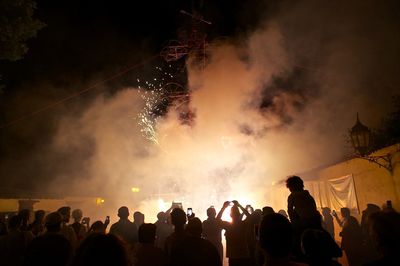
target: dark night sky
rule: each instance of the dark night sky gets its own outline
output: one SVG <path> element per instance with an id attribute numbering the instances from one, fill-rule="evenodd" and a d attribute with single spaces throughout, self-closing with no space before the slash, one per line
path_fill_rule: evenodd
<path id="1" fill-rule="evenodd" d="M 1 69 L 4 80 L 8 87 L 6 93 L 22 88 L 25 82 L 48 80 L 52 82 L 65 82 L 69 79 L 74 78 L 85 79 L 117 69 L 122 66 L 132 64 L 139 59 L 158 52 L 165 41 L 176 38 L 176 33 L 179 28 L 190 26 L 190 20 L 178 11 L 182 9 L 192 11 L 192 1 L 186 0 L 158 1 L 96 1 L 92 0 L 76 1 L 38 1 L 37 3 L 36 17 L 48 25 L 41 30 L 36 38 L 29 41 L 30 50 L 23 60 L 13 63 L 2 62 Z M 201 8 L 205 18 L 212 21 L 213 25 L 208 28 L 207 32 L 210 38 L 218 36 L 232 36 L 238 33 L 245 33 L 256 25 L 261 15 L 257 15 L 256 11 L 262 5 L 266 5 L 261 1 L 254 0 L 245 2 L 241 1 L 205 1 Z"/>

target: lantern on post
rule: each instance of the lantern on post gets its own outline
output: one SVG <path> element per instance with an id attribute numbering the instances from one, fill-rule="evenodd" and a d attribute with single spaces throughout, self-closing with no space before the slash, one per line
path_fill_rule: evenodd
<path id="1" fill-rule="evenodd" d="M 371 137 L 371 132 L 369 128 L 360 122 L 358 112 L 357 117 L 356 124 L 351 128 L 350 132 L 350 136 L 353 147 L 355 149 L 357 158 L 363 159 L 375 164 L 386 169 L 392 174 L 393 170 L 392 159 L 392 155 L 389 153 L 385 155 L 376 156 L 370 155 L 371 151 L 370 141 Z"/>
<path id="2" fill-rule="evenodd" d="M 362 156 L 366 156 L 369 152 L 370 147 L 370 138 L 371 132 L 368 127 L 364 125 L 360 122 L 358 112 L 357 115 L 357 119 L 356 123 L 352 128 L 350 132 L 351 141 L 354 148 L 358 153 L 358 154 Z"/>

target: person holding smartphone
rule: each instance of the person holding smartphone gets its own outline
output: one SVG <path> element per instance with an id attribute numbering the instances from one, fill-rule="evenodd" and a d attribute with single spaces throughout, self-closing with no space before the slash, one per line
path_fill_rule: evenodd
<path id="1" fill-rule="evenodd" d="M 251 257 L 248 248 L 246 233 L 248 225 L 250 214 L 238 201 L 235 200 L 231 202 L 226 200 L 217 216 L 217 218 L 220 222 L 222 228 L 225 229 L 226 245 L 226 256 L 229 260 L 229 265 L 234 265 L 243 266 L 251 264 Z M 232 222 L 222 221 L 221 218 L 224 212 L 232 202 L 233 206 L 231 208 L 230 215 L 232 219 Z M 242 220 L 242 215 L 246 216 L 246 220 Z"/>

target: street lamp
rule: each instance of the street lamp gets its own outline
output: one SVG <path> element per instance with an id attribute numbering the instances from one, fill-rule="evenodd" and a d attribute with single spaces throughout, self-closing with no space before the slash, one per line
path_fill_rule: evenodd
<path id="1" fill-rule="evenodd" d="M 354 148 L 358 153 L 358 154 L 362 156 L 366 156 L 369 152 L 370 146 L 369 148 L 370 142 L 370 140 L 371 132 L 368 127 L 364 125 L 360 122 L 358 112 L 357 114 L 357 118 L 356 123 L 352 128 L 350 132 L 351 141 Z"/>
<path id="2" fill-rule="evenodd" d="M 385 155 L 377 156 L 368 155 L 371 151 L 370 143 L 371 133 L 370 129 L 366 126 L 361 123 L 359 119 L 358 112 L 357 115 L 357 119 L 355 124 L 350 131 L 350 136 L 353 147 L 355 149 L 357 158 L 363 159 L 376 164 L 386 169 L 392 174 L 393 170 L 392 159 L 392 155 L 389 153 Z"/>

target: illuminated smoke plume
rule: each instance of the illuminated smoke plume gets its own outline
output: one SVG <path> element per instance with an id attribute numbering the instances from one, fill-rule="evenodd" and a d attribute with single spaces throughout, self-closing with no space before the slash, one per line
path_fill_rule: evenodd
<path id="1" fill-rule="evenodd" d="M 271 204 L 276 208 L 284 208 L 286 195 L 274 192 L 273 184 L 291 174 L 298 173 L 342 159 L 346 152 L 343 135 L 353 123 L 357 111 L 362 112 L 373 125 L 385 110 L 384 104 L 389 96 L 381 100 L 371 97 L 378 89 L 376 84 L 368 84 L 369 75 L 379 67 L 380 80 L 390 80 L 394 85 L 399 83 L 393 70 L 398 61 L 387 58 L 383 63 L 370 51 L 383 46 L 359 41 L 370 34 L 361 30 L 360 36 L 349 36 L 345 33 L 363 24 L 367 19 L 361 16 L 358 21 L 352 21 L 352 12 L 340 14 L 344 22 L 326 21 L 323 29 L 309 30 L 311 24 L 316 25 L 321 18 L 310 13 L 330 15 L 336 9 L 323 7 L 316 1 L 307 1 L 307 6 L 294 5 L 252 34 L 247 41 L 239 45 L 226 43 L 210 47 L 210 60 L 204 70 L 189 65 L 188 71 L 191 96 L 190 108 L 196 113 L 193 125 L 182 124 L 174 108 L 155 120 L 142 110 L 147 107 L 137 88 L 127 88 L 110 97 L 100 97 L 78 118 L 64 118 L 54 141 L 55 148 L 59 150 L 81 149 L 89 142 L 93 147 L 91 155 L 80 158 L 77 151 L 77 158 L 85 161 L 84 169 L 78 169 L 72 179 L 71 193 L 82 194 L 89 193 L 104 196 L 109 207 L 114 213 L 118 206 L 126 205 L 145 212 L 152 220 L 158 211 L 167 209 L 172 200 L 184 202 L 185 207 L 192 207 L 197 214 L 204 215 L 207 206 L 214 205 L 218 208 L 224 201 L 237 199 L 244 204 L 250 203 L 258 207 Z M 60 174 L 52 187 L 63 187 L 68 177 Z M 143 123 L 151 123 L 152 132 L 143 135 Z M 132 194 L 131 187 L 140 187 L 140 192 Z M 382 71 L 389 66 L 391 70 L 387 72 Z M 378 33 L 373 26 L 373 34 Z M 369 87 L 363 91 L 362 86 Z"/>

